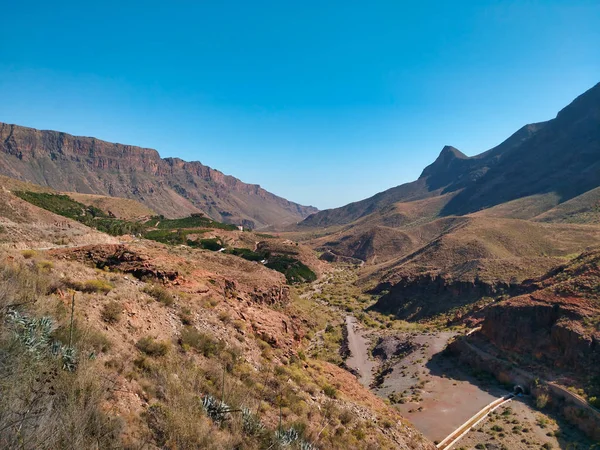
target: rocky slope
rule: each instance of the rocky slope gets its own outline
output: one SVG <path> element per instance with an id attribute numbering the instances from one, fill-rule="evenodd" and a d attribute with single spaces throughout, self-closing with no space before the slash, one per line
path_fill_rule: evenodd
<path id="1" fill-rule="evenodd" d="M 248 184 L 197 162 L 187 162 L 177 158 L 161 158 L 156 150 L 107 142 L 89 137 L 78 137 L 55 131 L 43 131 L 0 122 L 0 174 L 50 187 L 57 190 L 135 199 L 157 212 L 169 217 L 180 217 L 199 212 L 203 212 L 215 220 L 244 225 L 248 227 L 262 227 L 274 224 L 294 223 L 315 212 L 315 208 L 296 204 L 268 192 L 257 185 Z"/>
<path id="2" fill-rule="evenodd" d="M 294 441 L 294 448 L 320 448 L 435 449 L 434 445 L 404 420 L 399 413 L 360 385 L 354 376 L 339 367 L 307 355 L 310 337 L 322 333 L 328 321 L 321 318 L 323 306 L 302 303 L 282 274 L 237 256 L 180 246 L 169 246 L 141 239 L 115 244 L 114 239 L 89 229 L 90 241 L 52 250 L 23 251 L 0 246 L 0 348 L 5 364 L 0 365 L 0 420 L 2 448 L 18 447 L 17 442 L 26 442 L 25 448 L 63 448 L 74 441 L 73 448 L 143 448 L 280 448 Z M 40 317 L 52 326 L 52 346 L 44 341 L 31 350 L 41 355 L 35 359 L 13 338 L 24 331 L 20 324 Z M 61 226 L 52 222 L 53 216 L 16 198 L 16 213 L 0 211 L 0 220 L 12 213 L 19 226 L 47 219 L 49 228 Z M 56 353 L 71 345 L 70 322 L 74 324 L 75 367 L 66 371 Z M 291 243 L 275 241 L 269 245 L 270 252 L 301 254 L 309 251 Z M 218 414 L 210 407 L 211 401 L 221 407 L 222 400 L 231 411 Z M 74 322 L 68 318 L 74 300 Z M 276 432 L 279 426 L 288 433 L 282 437 Z M 32 215 L 21 212 L 29 205 Z M 6 239 L 20 238 L 12 232 Z M 36 414 L 29 414 L 34 403 Z M 86 227 L 73 221 L 73 226 Z"/>

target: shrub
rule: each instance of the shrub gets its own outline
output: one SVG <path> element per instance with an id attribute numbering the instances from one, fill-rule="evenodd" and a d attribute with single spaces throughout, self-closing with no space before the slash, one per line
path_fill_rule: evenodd
<path id="1" fill-rule="evenodd" d="M 21 253 L 24 258 L 26 259 L 30 259 L 34 257 L 37 253 L 33 250 L 23 250 Z"/>
<path id="2" fill-rule="evenodd" d="M 600 408 L 600 398 L 599 398 L 595 396 L 591 396 L 588 401 L 590 405 L 591 405 L 597 408 Z"/>
<path id="3" fill-rule="evenodd" d="M 349 424 L 352 420 L 354 416 L 352 412 L 348 409 L 345 409 L 340 413 L 339 418 L 340 422 L 345 426 Z"/>
<path id="4" fill-rule="evenodd" d="M 224 323 L 226 324 L 231 322 L 231 314 L 227 311 L 220 311 L 218 314 L 218 318 Z"/>
<path id="5" fill-rule="evenodd" d="M 336 398 L 337 394 L 337 390 L 336 388 L 328 384 L 323 387 L 323 391 L 325 395 L 331 398 Z"/>
<path id="6" fill-rule="evenodd" d="M 166 306 L 170 306 L 174 303 L 174 299 L 172 294 L 166 289 L 160 286 L 152 285 L 153 286 L 145 287 L 143 291 L 158 301 Z"/>
<path id="7" fill-rule="evenodd" d="M 153 338 L 148 336 L 141 339 L 136 343 L 136 347 L 141 351 L 149 356 L 157 357 L 164 356 L 168 353 L 169 347 L 169 343 L 162 341 L 157 341 Z"/>
<path id="8" fill-rule="evenodd" d="M 536 407 L 540 409 L 542 409 L 546 407 L 548 403 L 549 399 L 549 398 L 548 394 L 544 393 L 540 393 L 536 398 Z"/>
<path id="9" fill-rule="evenodd" d="M 112 290 L 114 286 L 110 283 L 104 280 L 98 279 L 92 280 L 87 280 L 83 285 L 80 290 L 87 293 L 102 293 L 106 294 Z"/>
<path id="10" fill-rule="evenodd" d="M 191 310 L 188 308 L 182 308 L 180 312 L 179 313 L 179 317 L 183 325 L 191 325 L 193 321 Z"/>
<path id="11" fill-rule="evenodd" d="M 101 315 L 102 320 L 108 323 L 113 324 L 117 323 L 119 320 L 123 310 L 122 305 L 118 302 L 113 300 L 106 304 L 105 304 L 102 310 Z"/>
<path id="12" fill-rule="evenodd" d="M 179 340 L 180 345 L 185 349 L 186 347 L 195 349 L 206 357 L 208 357 L 220 353 L 224 348 L 224 343 L 215 339 L 211 336 L 205 333 L 199 331 L 195 328 L 187 325 L 182 331 Z"/>
<path id="13" fill-rule="evenodd" d="M 41 260 L 43 261 L 38 261 L 37 264 L 36 264 L 39 269 L 45 271 L 49 271 L 54 267 L 53 262 L 45 260 Z"/>

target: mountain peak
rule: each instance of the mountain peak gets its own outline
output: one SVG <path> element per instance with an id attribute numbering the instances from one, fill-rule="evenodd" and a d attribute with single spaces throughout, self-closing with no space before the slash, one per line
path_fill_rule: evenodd
<path id="1" fill-rule="evenodd" d="M 431 164 L 424 169 L 420 177 L 423 178 L 448 172 L 454 164 L 455 160 L 464 160 L 469 158 L 464 153 L 452 146 L 447 145 L 444 146 L 437 159 Z"/>
<path id="2" fill-rule="evenodd" d="M 445 145 L 439 155 L 438 160 L 441 158 L 449 158 L 447 157 L 463 159 L 469 158 L 466 155 L 456 148 L 452 146 L 448 145 Z"/>

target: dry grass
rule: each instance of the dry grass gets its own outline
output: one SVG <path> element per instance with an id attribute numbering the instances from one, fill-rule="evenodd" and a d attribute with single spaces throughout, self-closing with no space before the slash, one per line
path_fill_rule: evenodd
<path id="1" fill-rule="evenodd" d="M 24 341 L 18 338 L 23 331 L 4 319 L 8 309 L 18 309 L 22 316 L 36 317 L 39 300 L 46 294 L 49 283 L 46 274 L 39 272 L 36 266 L 23 266 L 16 265 L 1 267 L 0 275 L 0 448 L 44 449 L 115 448 L 120 446 L 121 421 L 105 413 L 101 405 L 105 401 L 108 387 L 98 375 L 95 361 L 84 358 L 79 359 L 76 371 L 70 372 L 62 369 L 62 361 L 51 353 L 47 344 L 32 346 L 31 341 Z M 81 330 L 75 343 L 77 349 L 84 352 L 93 346 L 88 330 Z M 58 339 L 60 334 L 55 332 L 51 339 Z"/>
<path id="2" fill-rule="evenodd" d="M 110 324 L 114 324 L 119 322 L 123 310 L 123 306 L 117 301 L 112 300 L 106 304 L 105 304 L 101 312 L 101 319 Z"/>
<path id="3" fill-rule="evenodd" d="M 171 306 L 174 302 L 174 298 L 172 294 L 166 289 L 160 286 L 156 285 L 152 285 L 144 288 L 144 292 L 149 295 L 157 301 L 167 306 Z"/>
<path id="4" fill-rule="evenodd" d="M 168 342 L 161 341 L 157 341 L 153 338 L 148 336 L 140 339 L 136 344 L 137 348 L 148 356 L 157 357 L 165 356 L 168 353 L 170 346 Z"/>

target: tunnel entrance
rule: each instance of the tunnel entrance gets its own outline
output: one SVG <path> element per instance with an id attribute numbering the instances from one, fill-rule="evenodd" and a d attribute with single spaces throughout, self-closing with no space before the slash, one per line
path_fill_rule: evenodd
<path id="1" fill-rule="evenodd" d="M 519 385 L 515 385 L 513 389 L 514 394 L 517 395 L 521 394 L 521 395 L 525 394 L 525 390 L 523 386 Z"/>

